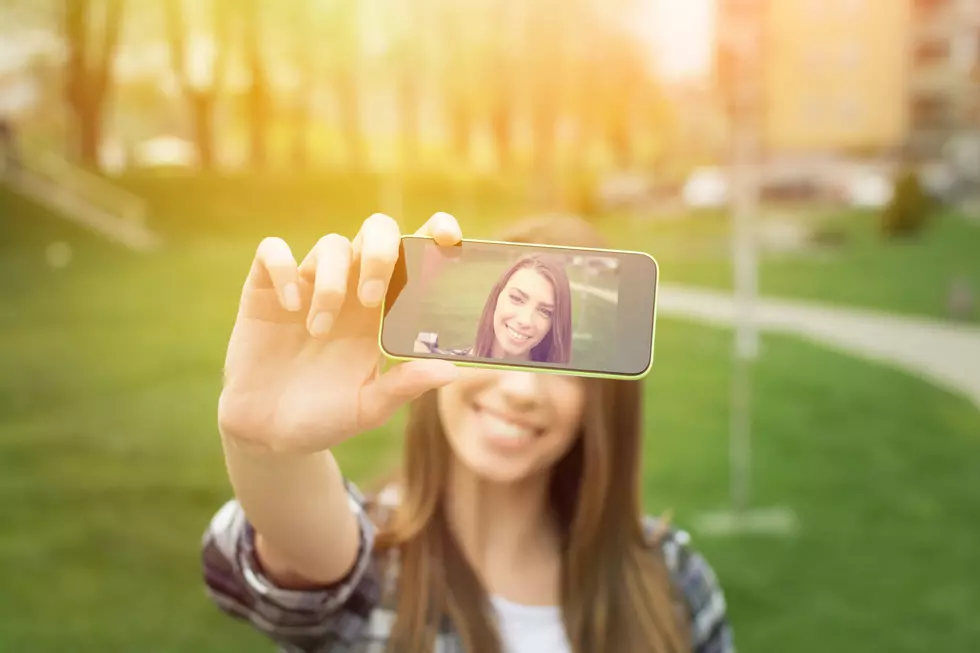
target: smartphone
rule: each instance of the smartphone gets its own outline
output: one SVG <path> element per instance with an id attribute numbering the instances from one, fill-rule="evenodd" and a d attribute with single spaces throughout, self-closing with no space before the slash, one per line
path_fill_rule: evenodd
<path id="1" fill-rule="evenodd" d="M 383 305 L 379 342 L 383 354 L 394 360 L 440 358 L 465 366 L 501 369 L 517 369 L 595 377 L 636 379 L 645 376 L 652 368 L 655 333 L 658 263 L 647 253 L 466 239 L 454 246 L 440 246 L 427 237 L 405 236 L 401 239 L 400 252 Z"/>

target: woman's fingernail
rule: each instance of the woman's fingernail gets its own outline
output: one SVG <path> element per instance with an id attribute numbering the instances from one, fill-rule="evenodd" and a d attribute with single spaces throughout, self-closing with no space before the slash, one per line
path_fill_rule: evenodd
<path id="1" fill-rule="evenodd" d="M 284 298 L 286 310 L 294 312 L 299 311 L 301 307 L 301 301 L 298 286 L 294 283 L 289 283 L 284 290 Z"/>
<path id="2" fill-rule="evenodd" d="M 311 326 L 311 330 L 314 336 L 322 336 L 326 334 L 332 325 L 333 317 L 330 313 L 322 312 L 315 316 Z"/>
<path id="3" fill-rule="evenodd" d="M 379 304 L 381 302 L 384 292 L 384 283 L 378 280 L 373 280 L 363 284 L 360 291 L 360 297 L 363 304 L 371 306 Z"/>

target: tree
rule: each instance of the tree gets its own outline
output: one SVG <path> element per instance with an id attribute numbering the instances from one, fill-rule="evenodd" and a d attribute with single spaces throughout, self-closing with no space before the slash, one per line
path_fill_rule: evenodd
<path id="1" fill-rule="evenodd" d="M 362 170 L 368 160 L 361 126 L 360 77 L 360 43 L 358 17 L 359 2 L 355 0 L 332 2 L 327 9 L 323 39 L 329 46 L 327 61 L 327 76 L 337 98 L 340 109 L 342 132 L 345 140 L 349 166 L 355 170 Z"/>
<path id="2" fill-rule="evenodd" d="M 292 11 L 290 25 L 294 36 L 292 54 L 293 65 L 298 75 L 294 86 L 290 105 L 292 138 L 292 161 L 294 168 L 303 169 L 309 165 L 310 157 L 309 145 L 310 103 L 316 77 L 313 41 L 314 12 L 310 0 L 294 0 L 289 5 Z"/>
<path id="3" fill-rule="evenodd" d="M 929 198 L 920 180 L 919 176 L 913 167 L 906 165 L 898 172 L 894 184 L 894 192 L 891 200 L 885 208 L 881 215 L 881 229 L 886 236 L 893 237 L 908 237 L 916 234 L 924 228 L 930 216 L 931 208 Z"/>
<path id="4" fill-rule="evenodd" d="M 94 48 L 90 43 L 98 34 L 92 24 L 96 3 L 89 0 L 65 0 L 63 22 L 64 35 L 68 48 L 68 57 L 66 69 L 66 99 L 71 117 L 71 153 L 84 165 L 97 168 L 99 164 L 99 153 L 102 137 L 104 108 L 110 85 L 112 66 L 119 41 L 123 12 L 123 0 L 106 0 L 102 1 L 101 40 Z"/>
<path id="5" fill-rule="evenodd" d="M 525 57 L 529 72 L 529 95 L 534 142 L 534 169 L 539 176 L 550 175 L 556 163 L 556 136 L 565 85 L 565 77 L 568 61 L 564 54 L 563 41 L 570 25 L 561 0 L 540 0 L 528 6 L 524 33 Z"/>
<path id="6" fill-rule="evenodd" d="M 472 90 L 474 66 L 474 57 L 469 39 L 473 21 L 469 12 L 471 5 L 451 0 L 442 0 L 436 21 L 440 42 L 444 49 L 441 54 L 443 64 L 441 72 L 445 116 L 449 126 L 452 153 L 459 164 L 467 164 L 471 159 L 471 138 L 473 127 L 473 101 Z"/>
<path id="7" fill-rule="evenodd" d="M 182 0 L 166 0 L 164 6 L 173 72 L 189 105 L 200 167 L 210 170 L 215 164 L 214 147 L 214 111 L 223 86 L 227 63 L 227 55 L 230 25 L 230 9 L 220 0 L 211 0 L 213 31 L 210 41 L 212 54 L 209 69 L 190 69 L 187 64 L 188 40 L 187 27 L 183 12 Z"/>
<path id="8" fill-rule="evenodd" d="M 492 28 L 490 51 L 483 60 L 488 88 L 487 99 L 490 130 L 498 166 L 505 170 L 511 168 L 513 161 L 513 144 L 515 109 L 515 97 L 519 90 L 520 54 L 518 45 L 523 39 L 524 25 L 520 5 L 514 0 L 500 0 L 491 4 L 491 14 L 488 21 Z"/>
<path id="9" fill-rule="evenodd" d="M 250 84 L 247 97 L 248 101 L 249 128 L 251 148 L 251 162 L 254 167 L 261 168 L 267 163 L 267 132 L 270 110 L 270 96 L 266 71 L 262 55 L 260 27 L 260 16 L 258 0 L 237 0 L 242 11 L 246 66 L 249 72 Z"/>
<path id="10" fill-rule="evenodd" d="M 421 81 L 423 77 L 424 61 L 422 54 L 422 46 L 424 39 L 420 38 L 419 29 L 426 24 L 426 3 L 422 0 L 406 0 L 397 6 L 404 11 L 396 17 L 391 59 L 393 63 L 399 110 L 399 118 L 401 150 L 401 161 L 403 169 L 411 169 L 418 163 L 419 149 L 419 113 L 421 97 Z"/>

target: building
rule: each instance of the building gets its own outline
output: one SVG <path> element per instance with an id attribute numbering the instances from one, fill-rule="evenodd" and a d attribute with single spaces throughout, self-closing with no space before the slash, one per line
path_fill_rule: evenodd
<path id="1" fill-rule="evenodd" d="M 785 156 L 848 153 L 888 154 L 897 151 L 905 144 L 909 122 L 907 95 L 907 55 L 912 15 L 911 0 L 718 0 L 717 24 L 719 52 L 716 62 L 723 70 L 733 47 L 745 47 L 745 39 L 731 33 L 747 11 L 757 12 L 758 37 L 753 46 L 759 48 L 761 65 L 756 89 L 762 145 L 769 155 Z"/>
<path id="2" fill-rule="evenodd" d="M 976 0 L 912 0 L 913 28 L 910 41 L 909 78 L 910 130 L 907 143 L 910 155 L 917 161 L 930 162 L 941 160 L 951 165 L 958 177 L 980 177 L 980 2 Z"/>
<path id="3" fill-rule="evenodd" d="M 908 109 L 906 101 L 907 68 L 905 58 L 911 25 L 910 0 L 769 0 L 765 28 L 764 141 L 767 150 L 774 153 L 885 153 L 897 150 L 903 145 L 908 129 Z"/>

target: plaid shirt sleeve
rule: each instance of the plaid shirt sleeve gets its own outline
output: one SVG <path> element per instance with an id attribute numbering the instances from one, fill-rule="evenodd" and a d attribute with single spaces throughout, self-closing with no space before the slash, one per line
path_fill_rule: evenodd
<path id="1" fill-rule="evenodd" d="M 237 501 L 228 501 L 213 518 L 203 537 L 202 556 L 203 572 L 207 593 L 221 610 L 234 617 L 250 623 L 289 653 L 347 651 L 360 639 L 381 594 L 380 574 L 371 554 L 376 529 L 366 513 L 364 499 L 353 485 L 348 483 L 351 506 L 357 515 L 360 527 L 360 545 L 355 565 L 345 578 L 330 586 L 310 591 L 289 590 L 278 587 L 263 574 L 255 554 L 255 532 Z"/>
<path id="2" fill-rule="evenodd" d="M 728 619 L 726 600 L 715 572 L 703 556 L 692 548 L 689 533 L 679 529 L 668 529 L 661 544 L 667 566 L 677 587 L 684 599 L 692 621 L 692 640 L 694 653 L 735 653 L 732 630 Z M 657 522 L 651 518 L 648 522 L 648 532 L 654 532 Z"/>

